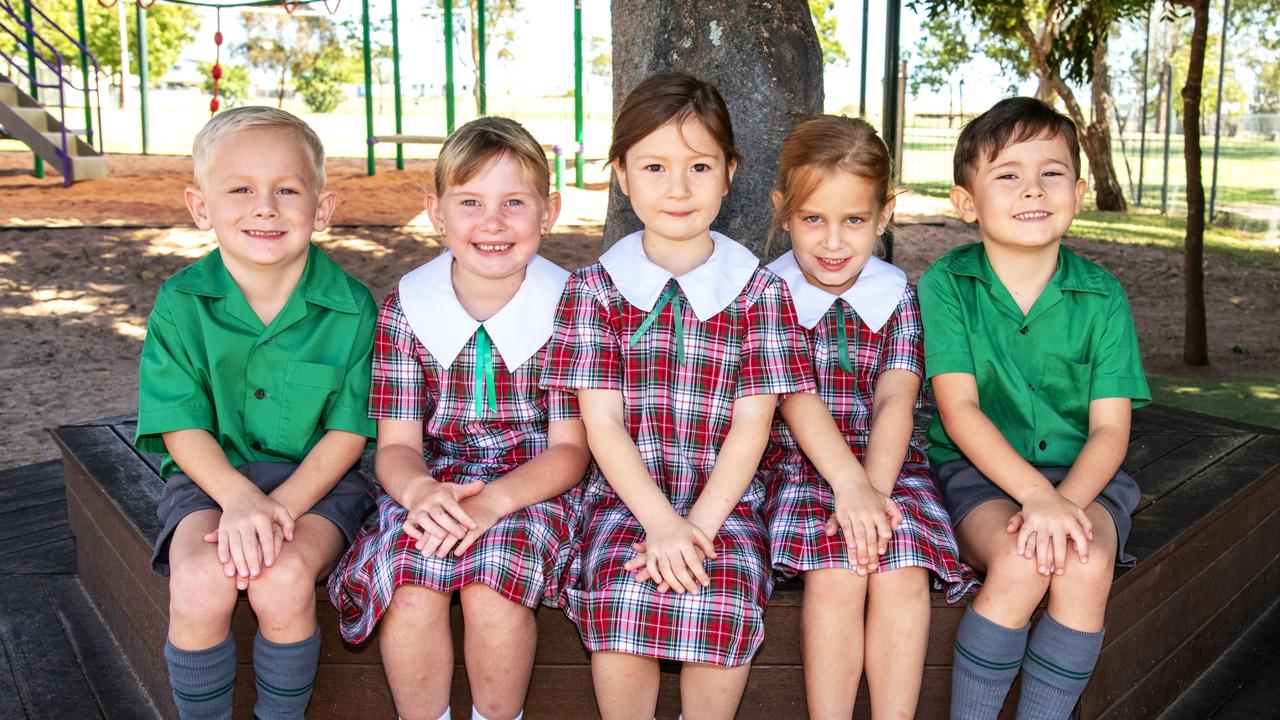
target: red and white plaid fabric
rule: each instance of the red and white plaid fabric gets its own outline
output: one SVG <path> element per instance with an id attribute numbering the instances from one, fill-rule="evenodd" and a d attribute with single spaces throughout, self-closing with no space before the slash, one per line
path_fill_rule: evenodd
<path id="1" fill-rule="evenodd" d="M 906 284 L 896 310 L 879 332 L 872 331 L 845 300 L 838 299 L 807 335 L 818 391 L 857 458 L 863 460 L 869 439 L 876 380 L 883 371 L 897 369 L 923 375 L 922 326 L 914 288 Z M 769 469 L 766 509 L 774 568 L 783 579 L 811 569 L 850 567 L 843 534 L 827 538 L 824 524 L 835 507 L 831 488 L 802 452 L 780 413 L 775 418 L 763 465 Z M 919 566 L 928 568 L 947 589 L 949 602 L 955 602 L 977 582 L 969 567 L 961 563 L 952 527 L 930 478 L 927 457 L 914 437 L 891 497 L 905 516 L 880 563 L 882 570 Z M 841 369 L 837 342 L 839 321 L 847 323 L 848 353 L 854 373 Z"/>
<path id="2" fill-rule="evenodd" d="M 375 335 L 370 411 L 372 418 L 423 420 L 424 455 L 429 474 L 440 482 L 488 482 L 501 477 L 546 450 L 548 422 L 579 417 L 573 393 L 540 390 L 539 381 L 545 348 L 513 372 L 508 372 L 496 347 L 493 351 L 497 409 L 477 417 L 474 399 L 475 337 L 470 340 L 446 372 L 413 334 L 401 308 L 397 293 L 392 293 L 382 307 Z M 544 602 L 557 606 L 571 539 L 570 519 L 580 489 L 532 506 L 503 519 L 480 538 L 461 558 L 424 557 L 401 528 L 407 511 L 380 490 L 376 510 L 329 579 L 330 598 L 340 612 L 340 632 L 348 642 L 359 643 L 369 636 L 388 606 L 397 587 L 408 582 L 448 593 L 479 581 L 513 601 L 533 608 Z"/>
<path id="3" fill-rule="evenodd" d="M 706 322 L 699 321 L 680 289 L 685 362 L 679 363 L 673 304 L 660 307 L 660 315 L 632 347 L 629 342 L 649 314 L 628 303 L 601 263 L 576 272 L 566 285 L 544 367 L 543 387 L 571 389 L 617 389 L 623 397 L 625 423 L 652 477 L 680 515 L 686 515 L 706 484 L 730 425 L 734 400 L 745 396 L 813 391 L 805 344 L 785 284 L 770 271 L 757 267 L 738 296 Z M 734 666 L 749 662 L 763 638 L 763 612 L 772 588 L 767 535 L 762 515 L 763 487 L 757 476 L 714 539 L 718 559 L 705 563 L 712 584 L 696 595 L 660 594 L 652 582 L 638 583 L 622 566 L 635 555 L 630 544 L 644 539 L 644 530 L 597 469 L 590 473 L 581 508 L 580 534 L 564 592 L 566 613 L 578 626 L 587 650 L 623 652 L 661 659 Z"/>

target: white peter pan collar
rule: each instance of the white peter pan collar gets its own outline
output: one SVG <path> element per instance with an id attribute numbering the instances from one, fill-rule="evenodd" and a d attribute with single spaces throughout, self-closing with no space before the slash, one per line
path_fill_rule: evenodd
<path id="1" fill-rule="evenodd" d="M 806 279 L 794 257 L 794 251 L 789 251 L 767 266 L 786 282 L 791 293 L 800 324 L 807 329 L 812 329 L 839 298 L 844 298 L 872 332 L 878 332 L 890 318 L 897 307 L 907 284 L 905 271 L 876 257 L 870 257 L 853 285 L 841 295 L 833 294 L 813 285 Z"/>
<path id="2" fill-rule="evenodd" d="M 675 278 L 699 320 L 705 322 L 723 310 L 739 296 L 759 265 L 759 260 L 748 248 L 714 230 L 710 235 L 715 245 L 712 255 L 701 265 Z M 650 312 L 673 274 L 648 259 L 643 248 L 643 231 L 638 231 L 624 237 L 600 257 L 600 262 L 625 299 L 640 310 Z"/>
<path id="3" fill-rule="evenodd" d="M 447 252 L 406 274 L 399 283 L 400 303 L 406 318 L 418 339 L 444 369 L 448 369 L 466 344 L 482 324 L 499 351 L 508 370 L 512 373 L 542 348 L 552 334 L 556 308 L 569 273 L 536 254 L 527 266 L 523 282 L 513 297 L 493 316 L 482 323 L 471 317 L 458 301 L 451 280 L 452 253 Z"/>

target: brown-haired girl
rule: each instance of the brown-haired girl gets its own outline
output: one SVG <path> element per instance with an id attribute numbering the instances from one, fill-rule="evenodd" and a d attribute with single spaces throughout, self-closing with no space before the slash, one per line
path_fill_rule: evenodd
<path id="1" fill-rule="evenodd" d="M 475 717 L 509 720 L 520 717 L 537 644 L 533 609 L 545 602 L 556 605 L 570 538 L 571 502 L 589 460 L 584 429 L 572 394 L 538 387 L 545 349 L 567 273 L 535 253 L 558 216 L 559 196 L 549 192 L 548 170 L 542 148 L 522 126 L 506 118 L 480 118 L 459 128 L 444 144 L 426 207 L 436 231 L 443 235 L 448 251 L 405 275 L 383 306 L 376 328 L 369 410 L 378 420 L 377 474 L 380 487 L 376 512 L 329 579 L 330 596 L 340 612 L 340 631 L 347 642 L 363 642 L 379 623 L 382 659 L 399 717 L 409 720 L 448 719 L 453 662 L 450 610 L 453 593 L 458 593 L 466 626 L 465 661 Z"/>
<path id="2" fill-rule="evenodd" d="M 764 466 L 769 467 L 767 513 L 775 568 L 782 577 L 804 576 L 802 651 L 810 718 L 847 718 L 852 715 L 859 676 L 865 666 L 874 717 L 913 717 L 918 699 L 930 621 L 929 572 L 950 586 L 949 600 L 957 600 L 973 582 L 969 570 L 960 563 L 951 526 L 929 477 L 926 455 L 912 440 L 913 410 L 919 406 L 923 357 L 921 325 L 915 292 L 902 271 L 873 255 L 894 210 L 891 164 L 886 146 L 864 120 L 820 115 L 799 123 L 784 141 L 773 199 L 775 228 L 788 234 L 793 249 L 768 266 L 788 284 L 812 360 L 819 393 L 786 397 L 773 427 Z"/>
<path id="3" fill-rule="evenodd" d="M 628 95 L 617 117 L 610 155 L 615 175 L 645 229 L 620 240 L 595 264 L 573 274 L 565 287 L 543 377 L 544 386 L 576 391 L 598 468 L 590 475 L 584 497 L 581 545 L 565 589 L 566 610 L 590 651 L 598 705 L 604 718 L 653 718 L 658 694 L 660 660 L 681 661 L 681 703 L 686 718 L 732 718 L 745 686 L 750 662 L 763 637 L 763 615 L 772 586 L 767 534 L 761 511 L 765 493 L 757 472 L 778 396 L 814 390 L 804 344 L 785 285 L 742 245 L 709 229 L 729 188 L 737 159 L 727 107 L 714 87 L 686 74 L 649 76 Z"/>

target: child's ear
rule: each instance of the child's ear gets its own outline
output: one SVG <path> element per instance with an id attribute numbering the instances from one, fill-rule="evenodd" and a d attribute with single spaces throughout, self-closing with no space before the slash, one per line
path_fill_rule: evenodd
<path id="1" fill-rule="evenodd" d="M 443 235 L 445 231 L 443 218 L 441 212 L 439 197 L 434 192 L 428 192 L 425 196 L 424 204 L 433 227 L 437 233 Z"/>
<path id="2" fill-rule="evenodd" d="M 336 194 L 331 191 L 322 191 L 319 195 L 317 201 L 315 222 L 314 223 L 314 231 L 319 232 L 324 231 L 329 225 L 332 215 L 336 208 Z"/>
<path id="3" fill-rule="evenodd" d="M 185 189 L 184 196 L 185 201 L 193 220 L 198 228 L 206 231 L 212 229 L 212 224 L 209 217 L 207 205 L 203 197 L 203 191 L 197 187 L 190 186 Z"/>
<path id="4" fill-rule="evenodd" d="M 889 222 L 893 216 L 896 206 L 896 195 L 891 195 L 887 200 L 881 210 L 877 231 L 877 235 L 882 235 L 885 231 Z"/>
<path id="5" fill-rule="evenodd" d="M 1083 209 L 1084 197 L 1087 190 L 1087 182 L 1084 178 L 1077 179 L 1075 197 L 1075 211 L 1078 215 Z"/>
<path id="6" fill-rule="evenodd" d="M 976 208 L 972 194 L 964 187 L 960 185 L 954 185 L 950 192 L 950 199 L 954 208 L 964 222 L 971 223 L 977 221 Z"/>
<path id="7" fill-rule="evenodd" d="M 726 189 L 724 194 L 727 195 L 729 191 L 728 185 L 731 185 L 733 177 L 735 173 L 738 164 L 736 160 L 729 163 L 727 169 L 727 178 Z"/>
<path id="8" fill-rule="evenodd" d="M 611 166 L 614 176 L 617 180 L 620 188 L 623 194 L 629 196 L 625 169 L 621 161 L 615 160 L 611 162 Z"/>
<path id="9" fill-rule="evenodd" d="M 559 192 L 551 192 L 548 196 L 545 205 L 545 210 L 543 220 L 541 224 L 541 232 L 544 237 L 549 235 L 557 220 L 562 208 L 562 198 Z"/>

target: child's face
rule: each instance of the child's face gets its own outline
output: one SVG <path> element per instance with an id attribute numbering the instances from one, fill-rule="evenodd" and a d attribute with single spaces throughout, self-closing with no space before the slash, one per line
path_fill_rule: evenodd
<path id="1" fill-rule="evenodd" d="M 1058 135 L 1013 144 L 1001 150 L 992 161 L 982 157 L 970 174 L 969 187 L 955 186 L 951 192 L 952 203 L 965 222 L 977 222 L 984 242 L 1010 247 L 1037 248 L 1057 243 L 1064 236 L 1076 214 L 1081 210 L 1086 182 L 1076 177 L 1067 140 Z"/>
<path id="2" fill-rule="evenodd" d="M 257 271 L 286 269 L 305 262 L 312 233 L 326 229 L 335 205 L 334 193 L 320 191 L 310 156 L 290 131 L 270 128 L 253 128 L 223 139 L 209 152 L 209 160 L 197 179 L 198 187 L 188 187 L 184 196 L 196 225 L 203 230 L 213 229 L 220 245 L 223 260 L 233 272 L 238 269 Z"/>
<path id="3" fill-rule="evenodd" d="M 891 197 L 883 207 L 879 204 L 876 185 L 847 171 L 837 170 L 824 179 L 814 192 L 801 203 L 794 214 L 783 221 L 783 226 L 790 234 L 795 260 L 809 283 L 834 294 L 843 293 L 853 285 L 875 248 L 876 240 L 892 215 L 895 199 Z M 778 206 L 782 199 L 775 191 L 774 202 Z"/>
<path id="4" fill-rule="evenodd" d="M 726 165 L 725 156 L 714 138 L 698 120 L 690 119 L 678 125 L 669 122 L 642 139 L 625 152 L 625 167 L 614 167 L 622 192 L 627 195 L 634 211 L 645 227 L 646 237 L 652 240 L 678 242 L 706 238 L 711 224 L 717 215 L 735 168 L 733 164 Z"/>
<path id="5" fill-rule="evenodd" d="M 521 274 L 539 249 L 542 236 L 550 231 L 559 213 L 560 197 L 556 192 L 545 198 L 534 185 L 524 168 L 508 153 L 503 153 L 465 182 L 448 186 L 441 195 L 427 195 L 427 209 L 435 229 L 445 236 L 446 245 L 456 260 L 456 270 L 477 279 L 498 280 Z"/>

